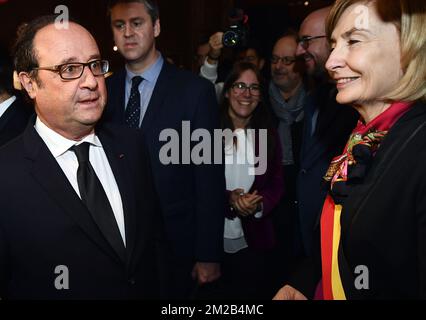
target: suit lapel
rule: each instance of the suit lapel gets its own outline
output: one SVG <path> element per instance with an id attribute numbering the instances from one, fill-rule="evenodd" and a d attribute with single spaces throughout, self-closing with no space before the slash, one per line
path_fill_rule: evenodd
<path id="1" fill-rule="evenodd" d="M 327 146 L 323 145 L 322 141 L 328 141 L 328 136 L 333 129 L 332 125 L 337 113 L 336 107 L 338 107 L 336 103 L 330 103 L 333 101 L 330 97 L 332 91 L 327 85 L 322 90 L 318 90 L 310 95 L 306 98 L 307 103 L 305 110 L 305 117 L 303 134 L 304 145 L 302 149 L 304 153 L 301 158 L 303 162 L 303 166 L 307 168 L 311 167 L 316 161 L 319 158 L 327 151 L 328 153 Z M 311 137 L 308 131 L 315 110 L 319 110 L 318 118 L 317 119 L 314 133 Z"/>
<path id="2" fill-rule="evenodd" d="M 126 240 L 127 262 L 129 263 L 134 251 L 136 238 L 136 228 L 137 224 L 136 217 L 136 210 L 134 200 L 136 196 L 132 187 L 130 173 L 128 169 L 128 161 L 127 157 L 129 154 L 128 150 L 123 150 L 123 146 L 104 130 L 99 130 L 98 135 L 101 141 L 116 181 L 119 189 L 121 198 L 122 200 L 125 224 Z"/>
<path id="3" fill-rule="evenodd" d="M 156 83 L 155 87 L 146 112 L 142 122 L 141 128 L 144 133 L 150 132 L 150 129 L 155 122 L 156 116 L 160 113 L 158 109 L 162 105 L 164 100 L 167 95 L 166 94 L 168 88 L 168 84 L 170 80 L 170 70 L 171 66 L 168 65 L 165 61 L 162 68 Z"/>
<path id="4" fill-rule="evenodd" d="M 7 125 L 16 112 L 15 108 L 14 107 L 15 101 L 13 104 L 8 107 L 8 108 L 0 118 L 0 131 L 3 130 L 7 129 Z"/>
<path id="5" fill-rule="evenodd" d="M 126 70 L 123 68 L 122 70 L 118 71 L 116 75 L 114 75 L 109 79 L 107 80 L 108 92 L 109 96 L 108 97 L 108 108 L 106 111 L 107 115 L 113 119 L 117 119 L 120 123 L 124 123 L 125 119 L 124 120 L 125 110 L 125 94 L 126 74 Z"/>
<path id="6" fill-rule="evenodd" d="M 29 170 L 35 180 L 61 209 L 74 220 L 89 238 L 98 245 L 101 249 L 119 263 L 122 263 L 118 255 L 112 249 L 92 219 L 90 214 L 78 196 L 57 162 L 33 127 L 29 125 L 24 133 L 24 141 L 26 152 L 26 156 L 31 162 Z"/>

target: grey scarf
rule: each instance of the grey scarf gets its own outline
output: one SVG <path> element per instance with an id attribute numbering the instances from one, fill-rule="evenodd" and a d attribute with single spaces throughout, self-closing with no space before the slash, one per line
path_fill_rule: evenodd
<path id="1" fill-rule="evenodd" d="M 270 101 L 273 111 L 279 120 L 278 133 L 280 138 L 282 150 L 282 165 L 289 165 L 294 164 L 293 145 L 292 143 L 291 126 L 294 122 L 299 122 L 303 120 L 304 115 L 304 111 L 303 111 L 306 94 L 304 87 L 302 85 L 293 97 L 292 97 L 286 102 L 282 96 L 278 87 L 271 81 L 269 88 Z"/>

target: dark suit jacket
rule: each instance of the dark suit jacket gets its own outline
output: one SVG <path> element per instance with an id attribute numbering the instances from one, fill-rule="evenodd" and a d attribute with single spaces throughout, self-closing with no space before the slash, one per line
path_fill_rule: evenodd
<path id="1" fill-rule="evenodd" d="M 344 203 L 341 218 L 341 235 L 339 255 L 339 266 L 345 292 L 348 299 L 426 299 L 426 293 L 426 135 L 426 104 L 418 103 L 399 119 L 386 136 L 373 159 L 371 167 L 362 183 L 353 187 Z M 319 278 L 320 264 L 317 260 L 312 266 L 317 266 L 316 270 L 306 273 L 304 278 L 295 278 L 290 284 L 311 296 Z M 357 275 L 355 270 L 359 266 L 367 266 L 369 290 L 359 290 L 355 287 Z M 312 281 L 308 286 L 306 280 Z"/>
<path id="2" fill-rule="evenodd" d="M 302 132 L 300 151 L 300 158 L 298 166 L 297 185 L 297 197 L 299 214 L 298 224 L 300 225 L 301 237 L 305 254 L 309 256 L 312 253 L 314 229 L 319 220 L 319 218 L 326 193 L 323 183 L 323 178 L 333 158 L 341 153 L 351 132 L 356 125 L 359 115 L 355 110 L 348 106 L 339 105 L 335 101 L 335 93 L 329 86 L 325 86 L 309 96 L 306 101 L 304 126 Z M 312 114 L 316 108 L 319 112 L 314 134 L 310 136 Z"/>
<path id="3" fill-rule="evenodd" d="M 87 209 L 74 190 L 55 159 L 31 123 L 22 136 L 0 149 L 0 195 L 0 296 L 9 299 L 108 299 L 153 298 L 157 296 L 158 281 L 157 252 L 161 242 L 160 216 L 148 161 L 137 133 L 104 127 L 97 131 L 104 148 L 119 188 L 123 204 L 126 231 L 127 259 L 122 261 L 98 228 Z M 56 278 L 55 267 L 64 265 L 69 269 L 69 290 L 56 290 L 54 283 Z"/>
<path id="4" fill-rule="evenodd" d="M 34 112 L 33 108 L 26 104 L 21 97 L 17 97 L 17 98 L 14 102 L 6 111 L 0 118 L 0 146 L 5 144 L 22 133 L 25 129 L 28 123 L 29 119 Z"/>
<path id="5" fill-rule="evenodd" d="M 318 223 L 326 193 L 326 189 L 323 183 L 323 178 L 333 157 L 341 153 L 352 130 L 355 126 L 359 117 L 358 113 L 350 107 L 337 104 L 335 98 L 335 92 L 330 85 L 323 85 L 307 95 L 304 104 L 305 117 L 302 121 L 294 122 L 291 128 L 294 157 L 295 161 L 294 165 L 284 165 L 284 195 L 275 218 L 279 226 L 280 235 L 278 234 L 285 260 L 310 256 L 315 252 L 315 247 L 320 244 L 316 242 L 315 231 Z M 316 111 L 318 113 L 314 132 L 312 130 L 312 118 Z"/>
<path id="6" fill-rule="evenodd" d="M 141 129 L 145 136 L 152 163 L 153 173 L 164 216 L 166 232 L 173 250 L 176 256 L 192 259 L 196 261 L 211 262 L 219 261 L 223 251 L 223 213 L 225 209 L 224 192 L 225 188 L 224 169 L 223 165 L 210 165 L 178 164 L 163 165 L 159 158 L 160 151 L 165 143 L 158 140 L 163 129 L 174 129 L 179 135 L 179 149 L 182 145 L 182 138 L 189 139 L 182 131 L 182 121 L 190 121 L 190 133 L 199 128 L 203 128 L 212 132 L 214 128 L 219 128 L 218 109 L 213 85 L 206 80 L 170 65 L 165 62 L 158 79 L 142 124 Z M 107 80 L 107 85 L 109 98 L 108 106 L 104 117 L 105 121 L 124 124 L 125 97 L 125 83 L 126 71 L 122 69 Z M 184 155 L 179 150 L 179 159 Z"/>

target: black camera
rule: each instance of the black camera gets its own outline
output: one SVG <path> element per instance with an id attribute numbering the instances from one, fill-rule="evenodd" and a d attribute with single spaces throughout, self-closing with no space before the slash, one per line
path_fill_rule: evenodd
<path id="1" fill-rule="evenodd" d="M 222 42 L 225 48 L 226 47 L 234 48 L 239 47 L 243 47 L 247 45 L 248 37 L 248 16 L 243 13 L 245 12 L 241 9 L 233 9 L 229 16 L 230 25 L 223 35 Z"/>

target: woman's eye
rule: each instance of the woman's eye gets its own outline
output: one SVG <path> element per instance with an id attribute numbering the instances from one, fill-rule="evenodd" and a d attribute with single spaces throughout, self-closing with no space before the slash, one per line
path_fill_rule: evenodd
<path id="1" fill-rule="evenodd" d="M 360 42 L 359 40 L 350 39 L 349 41 L 348 39 L 348 44 L 351 45 L 353 45 Z"/>

